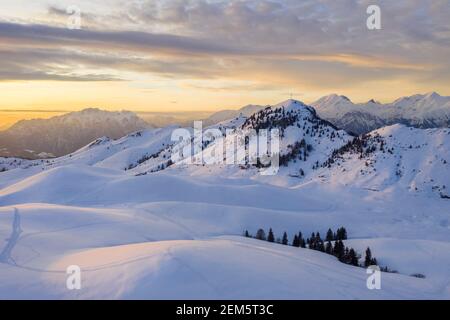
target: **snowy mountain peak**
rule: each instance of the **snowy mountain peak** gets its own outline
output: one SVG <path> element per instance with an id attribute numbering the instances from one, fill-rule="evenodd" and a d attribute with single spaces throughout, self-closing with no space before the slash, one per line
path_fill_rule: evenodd
<path id="1" fill-rule="evenodd" d="M 334 94 L 330 94 L 321 98 L 317 101 L 317 103 L 324 104 L 332 104 L 334 105 L 342 103 L 345 104 L 352 103 L 352 101 L 347 97 L 343 95 Z"/>
<path id="2" fill-rule="evenodd" d="M 442 96 L 435 92 L 430 92 L 425 94 L 418 94 L 410 96 L 403 97 L 396 100 L 392 103 L 392 105 L 405 108 L 410 108 L 419 105 L 423 108 L 428 108 L 436 106 L 441 106 L 449 102 L 450 102 L 450 97 Z"/>
<path id="3" fill-rule="evenodd" d="M 442 96 L 435 92 L 430 92 L 426 94 L 425 97 L 425 98 L 430 99 L 436 99 L 441 97 Z"/>
<path id="4" fill-rule="evenodd" d="M 288 99 L 286 100 L 281 102 L 273 106 L 276 107 L 286 106 L 293 105 L 305 105 L 304 103 L 298 100 L 294 99 Z"/>
<path id="5" fill-rule="evenodd" d="M 101 109 L 93 107 L 89 107 L 91 108 L 86 108 L 78 112 L 80 114 L 98 113 L 101 112 Z"/>
<path id="6" fill-rule="evenodd" d="M 316 112 L 313 108 L 298 100 L 293 99 L 289 99 L 285 101 L 284 101 L 273 106 L 272 107 L 271 109 L 275 110 L 280 108 L 284 109 L 285 112 L 291 111 L 295 111 L 308 110 L 306 111 L 313 113 L 315 116 Z"/>
<path id="7" fill-rule="evenodd" d="M 311 104 L 316 110 L 321 117 L 325 119 L 332 119 L 337 118 L 343 115 L 351 110 L 352 111 L 356 109 L 356 105 L 348 98 L 344 96 L 335 94 L 330 94 L 332 95 L 325 96 L 321 98 L 315 102 Z"/>
<path id="8" fill-rule="evenodd" d="M 431 92 L 426 94 L 418 94 L 400 98 L 391 103 L 386 104 L 382 104 L 372 99 L 365 103 L 361 103 L 355 104 L 341 96 L 335 95 L 326 96 L 311 104 L 318 112 L 319 116 L 331 122 L 338 127 L 358 134 L 367 133 L 375 129 L 388 125 L 399 123 L 420 128 L 427 128 L 448 127 L 450 124 L 450 97 L 442 96 L 435 92 Z"/>
<path id="9" fill-rule="evenodd" d="M 241 128 L 244 130 L 271 130 L 275 129 L 279 131 L 281 140 L 279 150 L 281 170 L 286 175 L 290 175 L 302 178 L 306 174 L 312 170 L 337 148 L 348 142 L 352 138 L 348 134 L 341 130 L 339 130 L 327 121 L 323 120 L 317 116 L 315 109 L 297 100 L 290 99 L 260 111 L 247 118 Z"/>

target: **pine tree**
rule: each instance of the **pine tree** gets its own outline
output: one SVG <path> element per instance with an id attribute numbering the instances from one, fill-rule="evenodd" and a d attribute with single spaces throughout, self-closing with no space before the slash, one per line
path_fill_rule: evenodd
<path id="1" fill-rule="evenodd" d="M 338 229 L 336 234 L 337 240 L 347 240 L 347 232 L 345 228 L 343 227 L 342 227 Z"/>
<path id="2" fill-rule="evenodd" d="M 348 239 L 347 234 L 347 232 L 345 228 L 343 227 L 341 227 L 341 237 L 342 239 L 340 240 L 346 240 Z"/>
<path id="3" fill-rule="evenodd" d="M 316 250 L 317 250 L 321 252 L 325 252 L 325 246 L 323 241 L 320 241 L 320 242 L 316 244 Z"/>
<path id="4" fill-rule="evenodd" d="M 329 241 L 333 241 L 334 239 L 333 235 L 333 231 L 330 229 L 329 228 L 326 235 L 326 239 L 324 240 Z"/>
<path id="5" fill-rule="evenodd" d="M 352 247 L 349 252 L 349 264 L 350 264 L 354 266 L 358 266 L 359 264 L 358 257 L 354 249 Z"/>
<path id="6" fill-rule="evenodd" d="M 345 250 L 345 248 L 343 242 L 340 240 L 336 240 L 335 243 L 333 250 L 333 254 L 340 260 L 338 261 L 342 261 L 344 256 Z"/>
<path id="7" fill-rule="evenodd" d="M 275 240 L 275 239 L 272 228 L 270 228 L 267 240 L 269 242 L 274 242 Z"/>
<path id="8" fill-rule="evenodd" d="M 333 255 L 337 257 L 339 248 L 338 247 L 338 242 L 336 239 L 333 246 Z"/>
<path id="9" fill-rule="evenodd" d="M 293 247 L 300 247 L 300 241 L 297 234 L 296 236 L 295 234 L 292 244 Z"/>
<path id="10" fill-rule="evenodd" d="M 315 250 L 316 248 L 316 236 L 314 232 L 311 235 L 311 237 L 309 241 L 309 248 Z"/>
<path id="11" fill-rule="evenodd" d="M 255 238 L 259 240 L 266 240 L 266 236 L 264 231 L 263 229 L 259 229 L 256 234 Z"/>
<path id="12" fill-rule="evenodd" d="M 302 248 L 306 248 L 306 241 L 302 238 L 300 241 L 300 247 Z"/>
<path id="13" fill-rule="evenodd" d="M 282 244 L 284 245 L 288 245 L 288 237 L 286 232 L 284 232 L 282 240 Z"/>
<path id="14" fill-rule="evenodd" d="M 316 242 L 322 242 L 322 240 L 319 232 L 317 232 L 316 237 Z"/>
<path id="15" fill-rule="evenodd" d="M 338 241 L 340 250 L 339 253 L 338 258 L 340 261 L 344 261 L 345 255 L 345 248 L 344 244 L 342 240 L 340 240 Z"/>
<path id="16" fill-rule="evenodd" d="M 248 238 L 250 238 L 250 234 L 249 234 L 248 230 L 245 230 L 244 236 Z"/>
<path id="17" fill-rule="evenodd" d="M 302 248 L 306 248 L 306 242 L 302 235 L 302 232 L 299 232 L 298 238 L 299 236 L 300 247 Z"/>
<path id="18" fill-rule="evenodd" d="M 364 265 L 366 268 L 370 266 L 370 264 L 371 266 L 373 261 L 372 256 L 372 254 L 370 249 L 369 246 L 366 250 L 365 261 L 364 260 Z"/>
<path id="19" fill-rule="evenodd" d="M 332 241 L 328 241 L 326 244 L 325 248 L 325 252 L 328 254 L 332 255 L 333 253 L 333 246 L 331 242 Z"/>
<path id="20" fill-rule="evenodd" d="M 371 265 L 377 266 L 378 264 L 377 259 L 376 258 L 372 258 L 371 263 Z"/>
<path id="21" fill-rule="evenodd" d="M 349 264 L 350 259 L 349 256 L 349 248 L 347 247 L 345 247 L 344 254 L 342 259 L 342 263 L 343 262 L 347 264 Z"/>

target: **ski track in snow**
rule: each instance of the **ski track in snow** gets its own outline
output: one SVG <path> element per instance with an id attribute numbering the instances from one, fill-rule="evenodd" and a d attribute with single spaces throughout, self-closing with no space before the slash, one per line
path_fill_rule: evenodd
<path id="1" fill-rule="evenodd" d="M 14 208 L 14 217 L 12 225 L 12 231 L 10 236 L 7 240 L 6 246 L 4 248 L 0 254 L 0 263 L 11 263 L 15 265 L 16 263 L 12 257 L 11 255 L 13 250 L 19 239 L 20 235 L 22 232 L 20 222 L 20 215 L 18 209 Z"/>

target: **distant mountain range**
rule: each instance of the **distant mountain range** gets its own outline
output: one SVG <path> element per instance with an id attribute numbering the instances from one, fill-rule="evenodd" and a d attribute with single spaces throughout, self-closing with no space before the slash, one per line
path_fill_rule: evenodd
<path id="1" fill-rule="evenodd" d="M 371 100 L 365 103 L 354 103 L 347 97 L 334 94 L 326 96 L 311 104 L 317 111 L 320 117 L 329 121 L 338 127 L 350 132 L 357 134 L 363 134 L 382 127 L 397 124 L 402 124 L 418 128 L 437 128 L 450 126 L 450 97 L 441 96 L 434 92 L 426 94 L 419 94 L 407 97 L 400 98 L 391 103 L 384 104 Z"/>
<path id="2" fill-rule="evenodd" d="M 69 113 L 67 114 L 46 119 L 24 120 L 20 121 L 5 131 L 0 132 L 0 156 L 9 157 L 21 157 L 30 159 L 56 157 L 71 153 L 100 137 L 105 136 L 115 139 L 122 137 L 128 133 L 150 127 L 147 123 L 132 112 L 127 111 L 117 112 L 112 112 L 91 108 L 82 111 Z"/>
<path id="3" fill-rule="evenodd" d="M 213 126 L 223 131 L 227 129 L 255 130 L 266 129 L 277 129 L 281 132 L 279 177 L 293 177 L 305 181 L 318 179 L 331 183 L 342 183 L 377 190 L 395 186 L 410 192 L 424 192 L 432 194 L 447 194 L 448 180 L 448 164 L 450 160 L 450 129 L 418 129 L 398 124 L 375 130 L 362 137 L 354 137 L 319 117 L 315 109 L 295 100 L 288 100 L 271 107 L 267 107 L 248 117 L 241 115 Z M 172 166 L 171 157 L 173 146 L 171 135 L 175 126 L 165 128 L 142 130 L 127 135 L 119 139 L 99 138 L 77 151 L 55 159 L 27 161 L 12 158 L 6 159 L 0 158 L 0 171 L 13 169 L 34 167 L 37 172 L 48 169 L 70 165 L 86 165 L 106 169 L 122 170 L 131 175 L 141 176 L 164 170 Z M 238 166 L 231 168 L 225 165 L 209 166 L 182 166 L 181 169 L 194 176 L 200 175 L 227 176 L 259 176 L 260 167 L 253 165 Z M 213 142 L 203 148 L 203 158 L 216 153 L 221 145 Z"/>
<path id="4" fill-rule="evenodd" d="M 30 159 L 47 158 L 63 156 L 73 152 L 93 141 L 104 136 L 114 139 L 120 138 L 130 133 L 153 126 L 134 113 L 129 111 L 111 112 L 91 108 L 48 119 L 24 120 L 17 123 L 5 131 L 0 131 L 0 157 L 16 157 Z M 400 98 L 391 103 L 384 104 L 371 100 L 365 103 L 354 103 L 347 97 L 335 94 L 323 97 L 311 104 L 319 117 L 329 122 L 338 128 L 355 135 L 364 134 L 383 127 L 398 124 L 419 128 L 445 128 L 450 126 L 450 97 L 445 97 L 434 92 L 426 94 L 421 94 Z M 222 110 L 211 115 L 203 120 L 204 127 L 216 125 L 228 121 L 248 118 L 270 106 L 248 105 L 238 110 Z M 160 125 L 181 124 L 185 126 L 190 126 L 192 121 L 192 115 L 183 118 L 183 114 L 177 114 L 176 118 L 162 118 Z M 157 123 L 153 114 L 151 123 Z"/>

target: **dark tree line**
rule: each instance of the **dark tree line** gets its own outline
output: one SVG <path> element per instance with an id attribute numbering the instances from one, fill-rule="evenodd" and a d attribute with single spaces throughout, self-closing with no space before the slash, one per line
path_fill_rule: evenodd
<path id="1" fill-rule="evenodd" d="M 289 150 L 287 153 L 279 156 L 279 161 L 280 165 L 287 166 L 289 162 L 296 159 L 300 160 L 307 161 L 309 154 L 313 149 L 312 145 L 306 143 L 305 139 L 300 140 L 302 141 L 298 141 L 291 145 L 286 146 Z"/>
<path id="2" fill-rule="evenodd" d="M 328 229 L 326 236 L 325 241 L 347 240 L 348 238 L 346 229 L 343 227 L 339 228 L 338 228 L 336 232 L 334 232 L 330 229 Z"/>
<path id="3" fill-rule="evenodd" d="M 383 153 L 389 152 L 387 153 L 393 154 L 395 148 L 387 148 L 386 143 L 383 139 L 379 134 L 364 134 L 351 140 L 346 144 L 338 149 L 335 149 L 332 154 L 321 166 L 324 168 L 328 167 L 329 169 L 335 163 L 339 164 L 339 160 L 344 160 L 343 155 L 347 153 L 354 154 L 359 154 L 359 159 L 364 159 L 366 158 L 378 150 L 379 150 Z M 320 164 L 316 163 L 313 169 L 318 169 Z"/>
<path id="4" fill-rule="evenodd" d="M 322 252 L 336 257 L 340 262 L 355 266 L 366 267 L 373 265 L 378 265 L 377 259 L 373 257 L 370 248 L 367 248 L 363 265 L 358 263 L 361 257 L 356 250 L 345 246 L 343 241 L 348 239 L 346 228 L 342 227 L 333 232 L 330 227 L 327 232 L 324 240 L 322 238 L 319 232 L 315 233 L 313 232 L 309 238 L 304 239 L 302 232 L 295 234 L 291 243 L 291 246 L 299 248 L 305 248 Z M 254 237 L 247 230 L 243 233 L 245 237 L 252 238 L 273 243 L 278 243 L 282 245 L 289 245 L 288 235 L 284 231 L 282 238 L 276 238 L 272 228 L 270 228 L 268 234 L 262 229 L 259 229 Z M 391 272 L 386 266 L 381 271 Z"/>

